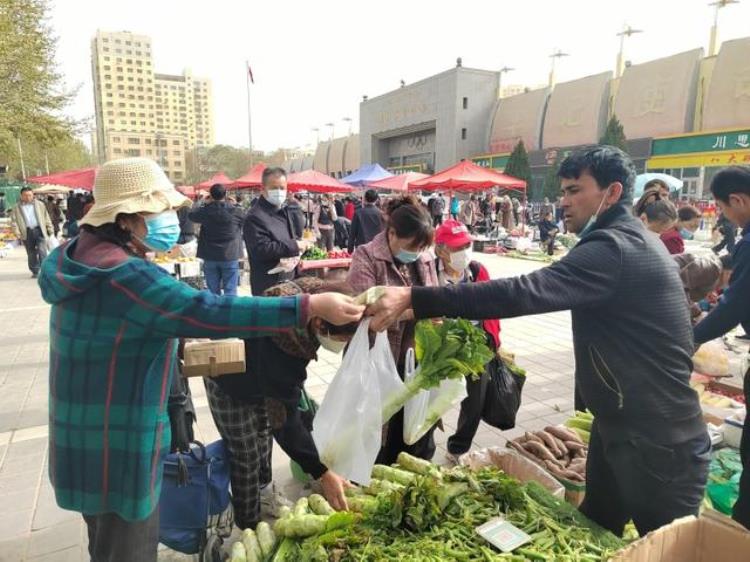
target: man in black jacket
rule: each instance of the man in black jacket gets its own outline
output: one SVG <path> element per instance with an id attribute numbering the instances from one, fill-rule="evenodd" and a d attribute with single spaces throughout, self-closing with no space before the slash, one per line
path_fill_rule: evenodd
<path id="1" fill-rule="evenodd" d="M 383 220 L 381 211 L 377 208 L 378 194 L 373 188 L 365 192 L 364 198 L 365 202 L 364 206 L 357 210 L 354 215 L 351 226 L 351 233 L 349 237 L 348 250 L 351 254 L 357 246 L 368 243 L 378 234 L 383 230 Z"/>
<path id="2" fill-rule="evenodd" d="M 376 315 L 371 328 L 379 330 L 398 319 L 405 310 L 412 308 L 416 318 L 448 316 L 475 319 L 506 318 L 571 309 L 577 385 L 594 418 L 587 464 L 586 496 L 580 511 L 616 534 L 622 534 L 625 523 L 632 518 L 641 535 L 683 516 L 697 514 L 703 498 L 711 448 L 697 395 L 689 386 L 693 349 L 692 330 L 678 269 L 659 239 L 649 234 L 628 209 L 636 172 L 630 158 L 618 148 L 602 146 L 573 153 L 560 166 L 564 219 L 569 229 L 582 239 L 561 261 L 525 276 L 449 287 L 390 288 L 372 310 Z"/>
<path id="3" fill-rule="evenodd" d="M 285 203 L 287 199 L 287 185 L 286 172 L 281 168 L 265 168 L 262 176 L 263 192 L 256 205 L 251 208 L 245 220 L 244 229 L 244 238 L 251 266 L 251 286 L 253 295 L 261 295 L 266 289 L 283 281 L 293 278 L 293 271 L 269 274 L 268 271 L 276 268 L 282 258 L 297 257 L 314 243 L 295 239 L 295 229 Z"/>
<path id="4" fill-rule="evenodd" d="M 698 345 L 719 337 L 741 324 L 746 333 L 750 333 L 750 167 L 733 166 L 722 170 L 716 174 L 711 184 L 711 190 L 726 221 L 731 221 L 733 233 L 735 225 L 742 228 L 742 237 L 731 255 L 733 269 L 728 286 L 723 293 L 718 305 L 706 318 L 697 324 L 694 331 L 695 343 Z M 744 470 L 741 476 L 739 487 L 739 497 L 733 508 L 733 518 L 750 530 L 750 422 L 745 421 L 740 448 L 740 454 Z M 750 405 L 750 369 L 744 375 L 744 393 L 746 401 Z"/>
<path id="5" fill-rule="evenodd" d="M 214 184 L 210 189 L 209 195 L 205 200 L 197 202 L 188 214 L 188 220 L 201 225 L 198 241 L 197 257 L 203 260 L 204 274 L 209 291 L 217 295 L 236 296 L 239 279 L 239 260 L 242 256 L 241 238 L 244 215 L 242 209 L 226 201 L 226 188 L 220 184 Z"/>

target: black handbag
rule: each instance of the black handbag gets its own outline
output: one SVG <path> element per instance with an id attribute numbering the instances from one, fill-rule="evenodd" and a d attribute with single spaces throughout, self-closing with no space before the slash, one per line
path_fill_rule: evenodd
<path id="1" fill-rule="evenodd" d="M 526 377 L 511 370 L 499 357 L 495 357 L 488 363 L 486 368 L 489 378 L 482 413 L 482 419 L 485 423 L 502 430 L 512 429 L 515 425 L 516 415 L 520 407 L 522 390 Z"/>

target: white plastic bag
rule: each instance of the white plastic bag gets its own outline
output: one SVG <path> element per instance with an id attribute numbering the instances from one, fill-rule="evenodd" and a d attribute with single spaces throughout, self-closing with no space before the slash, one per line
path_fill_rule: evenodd
<path id="1" fill-rule="evenodd" d="M 368 331 L 369 319 L 365 319 L 360 325 L 352 341 L 313 421 L 313 438 L 321 460 L 327 467 L 341 476 L 362 484 L 368 484 L 374 462 L 381 447 L 382 405 L 382 393 L 392 392 L 401 382 L 395 369 L 385 333 L 377 334 L 374 348 L 370 349 Z M 388 352 L 388 362 L 384 351 Z"/>
<path id="2" fill-rule="evenodd" d="M 448 411 L 457 403 L 466 398 L 467 394 L 465 379 L 444 379 L 437 388 L 422 390 L 405 404 L 404 411 L 403 436 L 404 442 L 408 445 L 414 444 L 430 430 L 442 417 Z M 406 357 L 406 363 L 405 380 L 409 380 L 414 377 L 417 371 L 414 367 L 414 349 L 408 349 Z"/>
<path id="3" fill-rule="evenodd" d="M 45 242 L 47 251 L 47 253 L 50 253 L 59 246 L 59 240 L 53 235 L 47 237 Z"/>
<path id="4" fill-rule="evenodd" d="M 705 343 L 698 348 L 693 357 L 694 371 L 704 375 L 715 376 L 724 376 L 729 374 L 729 358 L 727 352 L 721 340 L 716 340 Z"/>

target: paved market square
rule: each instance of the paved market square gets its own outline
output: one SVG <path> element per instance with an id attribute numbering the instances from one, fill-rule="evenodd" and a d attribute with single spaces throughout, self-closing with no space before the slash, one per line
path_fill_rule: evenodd
<path id="1" fill-rule="evenodd" d="M 47 476 L 48 434 L 48 332 L 49 306 L 42 301 L 36 280 L 29 278 L 24 249 L 16 247 L 9 256 L 0 260 L 0 317 L 3 329 L 0 339 L 0 498 L 0 561 L 16 562 L 24 560 L 66 562 L 88 560 L 86 528 L 79 514 L 58 508 Z M 502 321 L 502 346 L 515 353 L 518 364 L 528 371 L 516 428 L 502 432 L 482 423 L 474 441 L 474 448 L 501 445 L 525 431 L 563 422 L 573 411 L 573 362 L 570 315 L 568 311 Z M 321 400 L 338 367 L 339 357 L 322 350 L 318 361 L 310 364 L 306 388 L 315 399 Z M 206 443 L 218 438 L 200 378 L 190 380 L 197 413 L 196 438 Z M 477 258 L 487 266 L 493 278 L 527 273 L 542 267 L 542 263 L 478 254 Z M 273 452 L 274 482 L 292 498 L 301 492 L 301 486 L 291 479 L 288 458 L 276 444 Z M 455 428 L 459 408 L 455 408 L 443 419 L 447 433 L 436 432 L 437 451 L 434 462 L 445 462 L 447 438 Z M 188 560 L 192 558 L 161 548 L 159 560 Z"/>

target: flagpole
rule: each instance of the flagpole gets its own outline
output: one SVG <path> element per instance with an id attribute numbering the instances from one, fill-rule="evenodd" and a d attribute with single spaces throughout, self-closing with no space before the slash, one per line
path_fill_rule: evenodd
<path id="1" fill-rule="evenodd" d="M 253 153 L 252 134 L 251 111 L 250 84 L 250 68 L 249 63 L 250 62 L 246 61 L 246 69 L 245 73 L 246 77 L 247 95 L 247 105 L 248 127 L 249 153 L 250 161 L 250 165 L 252 165 Z"/>

